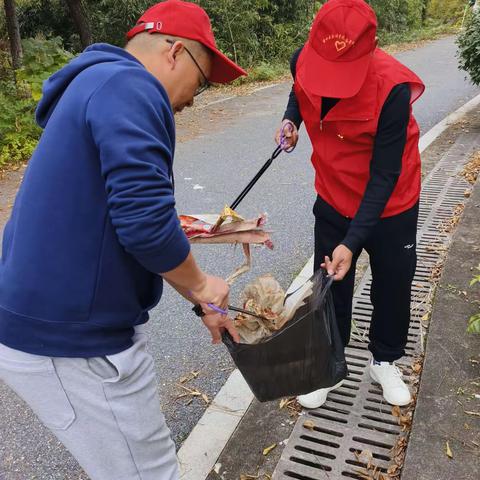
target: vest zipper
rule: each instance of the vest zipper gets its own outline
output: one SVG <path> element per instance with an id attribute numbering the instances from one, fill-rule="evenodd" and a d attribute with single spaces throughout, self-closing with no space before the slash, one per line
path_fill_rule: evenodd
<path id="1" fill-rule="evenodd" d="M 323 131 L 323 119 L 321 119 L 320 124 L 320 131 Z"/>

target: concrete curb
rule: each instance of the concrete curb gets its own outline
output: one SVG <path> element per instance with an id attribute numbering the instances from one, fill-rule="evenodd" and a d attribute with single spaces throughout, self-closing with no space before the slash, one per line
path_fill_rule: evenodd
<path id="1" fill-rule="evenodd" d="M 480 95 L 478 95 L 472 99 L 454 112 L 449 115 L 443 120 L 436 125 L 424 135 L 420 138 L 419 147 L 421 153 L 429 147 L 448 127 L 455 123 L 460 119 L 466 114 L 475 108 L 480 105 Z"/>
<path id="2" fill-rule="evenodd" d="M 182 480 L 196 480 L 206 478 L 214 466 L 223 449 L 250 405 L 254 397 L 248 386 L 239 371 L 235 370 L 230 376 L 211 404 L 197 424 L 179 451 L 178 456 Z"/>

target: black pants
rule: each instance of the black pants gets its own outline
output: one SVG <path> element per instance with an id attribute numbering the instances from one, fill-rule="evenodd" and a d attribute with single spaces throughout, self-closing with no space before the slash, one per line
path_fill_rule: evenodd
<path id="1" fill-rule="evenodd" d="M 418 204 L 409 210 L 398 215 L 380 220 L 364 246 L 370 257 L 370 262 L 373 278 L 370 295 L 373 311 L 370 328 L 370 343 L 369 348 L 376 360 L 392 362 L 402 357 L 407 340 L 410 318 L 411 286 L 416 267 L 416 241 L 418 210 Z M 318 196 L 314 207 L 315 223 L 315 249 L 314 270 L 318 270 L 326 255 L 331 256 L 333 251 L 343 240 L 351 222 L 337 212 Z M 360 251 L 354 258 L 349 272 L 342 281 L 334 283 L 332 289 L 338 325 L 345 347 L 348 343 L 350 338 L 356 262 Z"/>

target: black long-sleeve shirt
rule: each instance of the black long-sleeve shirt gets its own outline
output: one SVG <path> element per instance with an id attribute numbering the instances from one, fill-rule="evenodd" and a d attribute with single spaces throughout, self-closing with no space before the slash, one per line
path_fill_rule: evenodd
<path id="1" fill-rule="evenodd" d="M 409 85 L 405 83 L 394 87 L 385 101 L 380 116 L 370 166 L 370 177 L 360 206 L 354 218 L 351 222 L 347 235 L 341 243 L 348 247 L 354 254 L 359 252 L 375 226 L 379 221 L 387 203 L 391 196 L 401 173 L 402 159 L 407 137 L 407 131 L 410 115 L 410 101 L 411 93 Z M 299 128 L 303 120 L 299 108 L 294 89 L 292 88 L 284 118 L 292 121 Z M 327 114 L 341 99 L 323 97 L 322 102 L 322 118 L 324 118 Z M 291 61 L 291 70 L 293 78 L 295 79 L 298 58 L 302 49 L 300 48 L 294 54 Z"/>

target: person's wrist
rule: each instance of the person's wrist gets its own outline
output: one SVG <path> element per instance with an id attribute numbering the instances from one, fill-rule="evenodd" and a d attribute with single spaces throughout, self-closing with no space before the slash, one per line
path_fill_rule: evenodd
<path id="1" fill-rule="evenodd" d="M 345 241 L 339 244 L 349 251 L 349 253 L 353 256 L 354 252 L 354 248 L 349 242 Z"/>
<path id="2" fill-rule="evenodd" d="M 207 281 L 207 276 L 206 274 L 202 272 L 200 276 L 199 280 L 193 288 L 191 289 L 191 293 L 196 297 L 202 294 L 206 287 L 208 282 Z"/>

